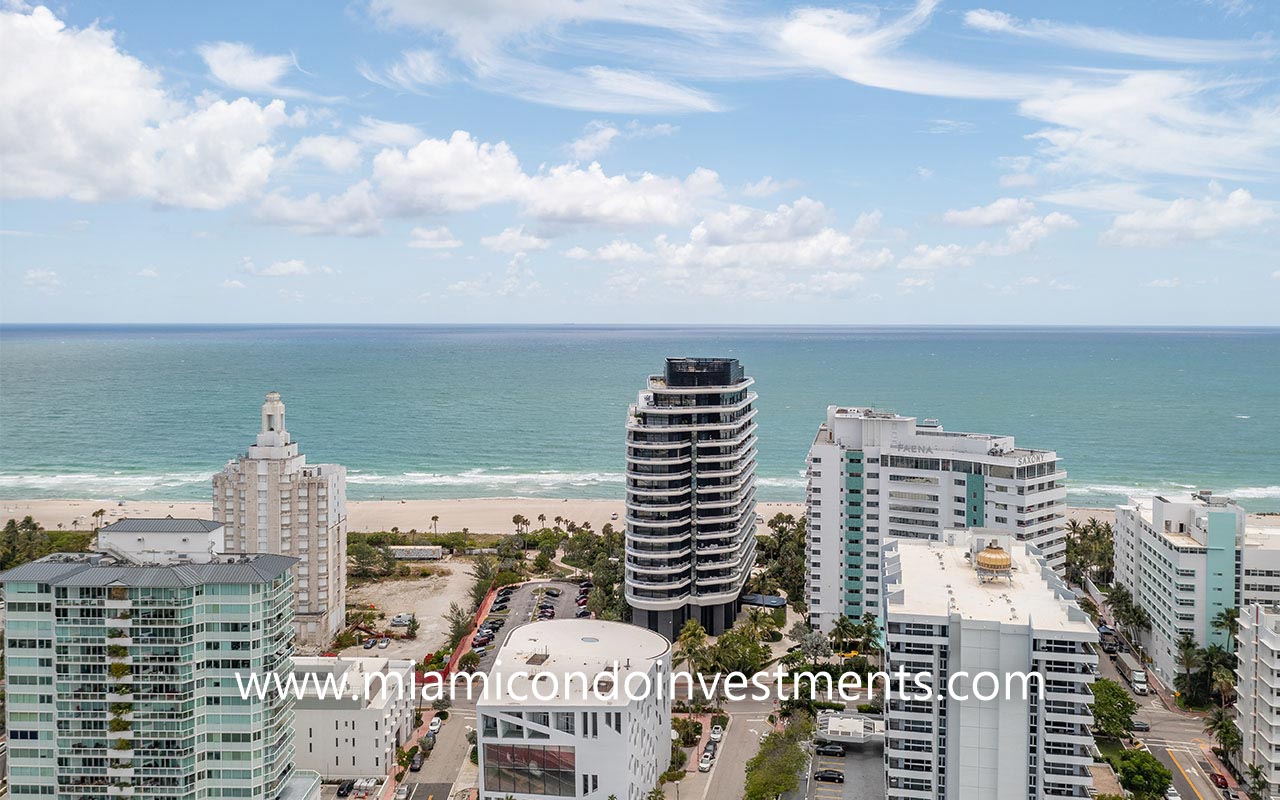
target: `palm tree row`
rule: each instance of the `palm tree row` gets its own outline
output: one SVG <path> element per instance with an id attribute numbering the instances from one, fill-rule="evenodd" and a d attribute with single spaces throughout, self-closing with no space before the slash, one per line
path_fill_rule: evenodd
<path id="1" fill-rule="evenodd" d="M 1110 611 L 1115 624 L 1125 635 L 1130 642 L 1135 641 L 1140 633 L 1151 629 L 1151 618 L 1145 608 L 1138 604 L 1127 587 L 1123 585 L 1114 585 L 1108 595 L 1106 604 Z"/>
<path id="2" fill-rule="evenodd" d="M 1083 585 L 1085 578 L 1090 577 L 1100 584 L 1109 586 L 1114 576 L 1114 536 L 1112 525 L 1092 517 L 1083 523 L 1073 519 L 1068 522 L 1066 528 L 1065 575 L 1068 581 L 1076 585 Z"/>
<path id="3" fill-rule="evenodd" d="M 844 615 L 839 616 L 832 625 L 830 637 L 834 649 L 838 652 L 848 652 L 851 645 L 861 654 L 865 655 L 880 652 L 880 631 L 878 621 L 875 615 L 867 612 L 859 621 L 855 621 Z"/>

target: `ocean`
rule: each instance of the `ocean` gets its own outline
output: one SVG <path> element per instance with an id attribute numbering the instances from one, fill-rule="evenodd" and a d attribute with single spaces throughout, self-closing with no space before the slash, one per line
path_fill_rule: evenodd
<path id="1" fill-rule="evenodd" d="M 1106 507 L 1133 493 L 1186 493 L 1204 487 L 1233 496 L 1251 512 L 1280 510 L 1280 328 L 1224 329 L 841 327 L 425 326 L 0 326 L 0 498 L 207 499 L 211 474 L 253 442 L 264 392 L 282 392 L 289 430 L 311 462 L 338 462 L 348 466 L 350 499 L 511 496 L 621 498 L 625 410 L 667 356 L 726 356 L 740 359 L 759 393 L 759 498 L 774 501 L 802 500 L 805 454 L 828 405 L 866 405 L 939 420 L 947 430 L 1013 434 L 1021 446 L 1055 449 L 1064 460 L 1072 505 Z"/>

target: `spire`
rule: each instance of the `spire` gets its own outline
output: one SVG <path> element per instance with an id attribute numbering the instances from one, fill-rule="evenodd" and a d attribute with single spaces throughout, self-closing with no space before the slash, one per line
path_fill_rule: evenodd
<path id="1" fill-rule="evenodd" d="M 285 424 L 285 406 L 278 391 L 267 392 L 262 408 L 261 425 L 260 432 L 257 437 L 257 446 L 278 446 L 288 444 L 290 440 Z"/>

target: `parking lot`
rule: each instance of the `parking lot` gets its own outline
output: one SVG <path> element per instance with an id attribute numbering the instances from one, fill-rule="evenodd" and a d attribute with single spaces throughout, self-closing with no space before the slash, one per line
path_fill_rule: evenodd
<path id="1" fill-rule="evenodd" d="M 806 776 L 807 785 L 802 783 L 806 800 L 882 800 L 885 796 L 884 766 L 882 746 L 878 744 L 848 745 L 844 757 L 815 755 Z M 817 770 L 834 769 L 844 773 L 844 783 L 814 781 L 813 775 Z"/>
<path id="2" fill-rule="evenodd" d="M 481 656 L 480 669 L 487 672 L 493 665 L 495 655 L 511 630 L 520 625 L 537 619 L 539 603 L 546 601 L 554 604 L 555 620 L 573 619 L 578 609 L 576 602 L 578 583 L 568 581 L 536 581 L 519 585 L 509 598 L 506 611 L 500 612 L 490 611 L 485 620 L 502 619 L 506 622 Z M 547 590 L 553 588 L 560 592 L 560 597 L 551 597 L 546 594 Z"/>

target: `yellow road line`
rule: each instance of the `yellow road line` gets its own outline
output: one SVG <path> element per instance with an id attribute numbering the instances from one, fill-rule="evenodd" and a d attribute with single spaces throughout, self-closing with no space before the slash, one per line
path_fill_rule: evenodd
<path id="1" fill-rule="evenodd" d="M 1165 749 L 1167 753 L 1188 785 L 1199 800 L 1205 800 L 1191 780 L 1172 751 Z"/>

